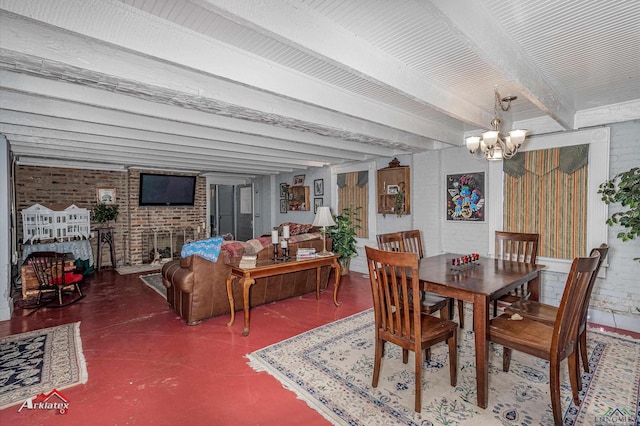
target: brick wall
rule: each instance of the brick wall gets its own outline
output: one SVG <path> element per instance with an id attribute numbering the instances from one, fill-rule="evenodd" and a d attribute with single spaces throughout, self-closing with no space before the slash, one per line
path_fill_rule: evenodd
<path id="1" fill-rule="evenodd" d="M 144 231 L 151 229 L 169 229 L 174 230 L 189 227 L 199 231 L 198 238 L 205 238 L 204 224 L 206 224 L 206 179 L 197 177 L 195 207 L 138 207 L 139 171 L 109 171 L 27 166 L 18 166 L 16 172 L 16 197 L 19 241 L 23 238 L 21 210 L 27 208 L 36 203 L 55 210 L 61 210 L 73 204 L 81 208 L 91 209 L 96 203 L 96 187 L 116 188 L 116 201 L 119 206 L 119 215 L 114 227 L 114 237 L 116 244 L 116 265 L 139 264 L 143 261 L 142 240 Z M 110 259 L 106 248 L 103 247 L 103 265 L 107 265 Z M 96 257 L 96 239 L 92 238 L 91 243 Z M 92 223 L 92 229 L 98 224 Z"/>

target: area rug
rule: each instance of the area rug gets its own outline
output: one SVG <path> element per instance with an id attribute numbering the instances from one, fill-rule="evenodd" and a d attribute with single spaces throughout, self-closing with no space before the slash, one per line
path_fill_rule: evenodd
<path id="1" fill-rule="evenodd" d="M 116 272 L 121 275 L 125 275 L 128 274 L 145 272 L 154 271 L 161 269 L 163 265 L 161 264 L 143 264 L 141 265 L 137 265 L 121 266 L 116 268 Z"/>
<path id="2" fill-rule="evenodd" d="M 396 345 L 386 344 L 377 389 L 371 386 L 374 355 L 374 317 L 371 309 L 315 329 L 247 355 L 251 367 L 257 371 L 267 371 L 334 425 L 553 425 L 549 390 L 549 362 L 514 351 L 509 372 L 502 372 L 502 346 L 491 344 L 489 378 L 489 404 L 487 410 L 476 406 L 476 378 L 473 331 L 459 328 L 458 386 L 450 386 L 446 343 L 433 346 L 431 359 L 423 368 L 422 413 L 413 411 L 415 380 L 411 353 L 408 365 L 402 363 L 402 352 Z M 614 335 L 603 334 L 590 329 L 588 334 L 591 374 L 583 374 L 580 406 L 572 405 L 566 362 L 563 366 L 564 375 L 561 390 L 564 425 L 592 425 L 597 424 L 638 425 L 640 369 L 640 341 Z M 613 419 L 619 423 L 605 423 Z"/>
<path id="3" fill-rule="evenodd" d="M 88 379 L 86 365 L 82 349 L 80 334 L 80 322 L 58 326 L 0 338 L 0 409 L 21 403 L 40 394 L 63 389 L 79 384 L 85 384 Z"/>
<path id="4" fill-rule="evenodd" d="M 158 273 L 146 275 L 139 277 L 144 283 L 166 299 L 166 287 L 162 283 L 162 274 Z"/>

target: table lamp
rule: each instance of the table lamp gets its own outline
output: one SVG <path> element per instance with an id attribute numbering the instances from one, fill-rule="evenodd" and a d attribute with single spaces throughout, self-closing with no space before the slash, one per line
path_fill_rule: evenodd
<path id="1" fill-rule="evenodd" d="M 333 253 L 326 251 L 326 226 L 335 226 L 337 225 L 333 219 L 329 206 L 320 206 L 317 210 L 315 218 L 312 225 L 322 227 L 323 243 L 323 249 L 321 253 L 317 253 L 317 256 L 328 256 L 333 254 Z"/>

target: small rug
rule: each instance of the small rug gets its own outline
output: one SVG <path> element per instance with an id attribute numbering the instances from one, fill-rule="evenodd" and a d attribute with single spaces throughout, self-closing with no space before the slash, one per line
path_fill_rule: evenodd
<path id="1" fill-rule="evenodd" d="M 415 381 L 412 352 L 408 364 L 402 364 L 402 352 L 397 345 L 387 344 L 382 362 L 378 388 L 371 386 L 374 355 L 374 323 L 373 310 L 369 310 L 315 329 L 247 355 L 251 367 L 257 371 L 266 371 L 333 424 L 342 425 L 553 425 L 549 388 L 549 362 L 513 350 L 510 372 L 502 372 L 502 346 L 491 344 L 489 375 L 489 404 L 487 410 L 476 406 L 476 375 L 473 331 L 458 328 L 458 372 L 457 387 L 450 386 L 446 343 L 432 347 L 432 359 L 423 366 L 422 413 L 413 411 Z M 591 374 L 582 374 L 581 405 L 572 405 L 566 360 L 562 367 L 563 375 L 561 397 L 565 425 L 587 425 L 600 424 L 637 425 L 640 383 L 640 341 L 614 335 L 605 334 L 589 329 L 588 336 Z M 470 310 L 468 324 L 472 324 Z M 613 419 L 619 423 L 605 423 Z"/>
<path id="2" fill-rule="evenodd" d="M 140 265 L 134 265 L 117 267 L 116 270 L 120 275 L 124 275 L 128 274 L 144 272 L 154 271 L 158 270 L 162 268 L 163 264 L 144 264 Z"/>
<path id="3" fill-rule="evenodd" d="M 63 325 L 0 338 L 0 409 L 21 403 L 40 394 L 63 389 L 79 384 L 85 384 L 88 379 L 86 365 L 82 349 L 80 334 L 80 322 Z"/>
<path id="4" fill-rule="evenodd" d="M 162 274 L 158 273 L 146 275 L 139 277 L 144 283 L 166 299 L 166 288 L 162 282 Z"/>

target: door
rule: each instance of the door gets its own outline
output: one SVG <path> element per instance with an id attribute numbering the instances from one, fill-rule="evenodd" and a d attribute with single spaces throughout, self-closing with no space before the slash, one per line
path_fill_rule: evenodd
<path id="1" fill-rule="evenodd" d="M 247 185 L 240 185 L 236 186 L 237 194 L 236 201 L 237 199 L 236 212 L 237 212 L 236 219 L 237 240 L 242 241 L 246 241 L 254 238 L 253 231 L 253 186 L 249 184 Z"/>
<path id="2" fill-rule="evenodd" d="M 247 185 L 233 185 L 215 184 L 211 185 L 210 196 L 210 208 L 211 236 L 223 236 L 230 233 L 236 241 L 245 241 L 253 238 L 253 188 L 251 184 Z"/>

